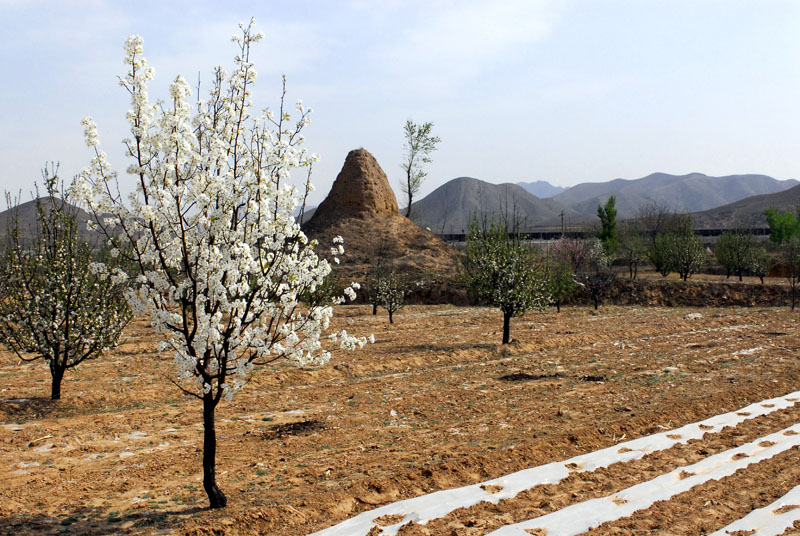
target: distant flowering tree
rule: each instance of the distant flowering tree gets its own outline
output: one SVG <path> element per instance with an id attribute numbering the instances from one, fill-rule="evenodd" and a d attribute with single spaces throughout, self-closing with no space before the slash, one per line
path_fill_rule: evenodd
<path id="1" fill-rule="evenodd" d="M 393 324 L 393 314 L 404 306 L 404 300 L 408 286 L 401 276 L 392 268 L 391 269 L 382 271 L 377 277 L 374 282 L 376 298 L 377 303 L 388 312 L 390 324 Z"/>
<path id="2" fill-rule="evenodd" d="M 136 313 L 149 312 L 154 329 L 166 336 L 159 349 L 174 351 L 177 374 L 173 382 L 185 393 L 202 401 L 204 430 L 203 483 L 211 508 L 225 507 L 226 499 L 215 480 L 215 408 L 222 399 L 229 401 L 245 384 L 254 367 L 285 359 L 298 364 L 323 363 L 330 357 L 320 341 L 334 313 L 327 300 L 302 305 L 300 299 L 323 285 L 332 267 L 320 258 L 292 215 L 299 203 L 298 189 L 290 184 L 291 169 L 308 168 L 304 194 L 310 192 L 310 168 L 315 158 L 302 148 L 302 128 L 308 124 L 310 110 L 297 101 L 295 123 L 284 106 L 285 84 L 279 110 L 253 117 L 250 97 L 256 74 L 250 59 L 251 45 L 261 39 L 250 22 L 233 39 L 238 48 L 232 75 L 216 67 L 208 100 L 189 103 L 190 87 L 180 75 L 171 84 L 169 102 L 150 102 L 146 88 L 154 73 L 142 54 L 142 37 L 130 36 L 125 46 L 128 73 L 120 82 L 131 96 L 131 109 L 127 114 L 132 136 L 124 141 L 131 164 L 126 171 L 135 178 L 135 191 L 123 199 L 115 175 L 98 145 L 95 123 L 89 118 L 84 121 L 87 144 L 94 149 L 94 157 L 74 188 L 96 214 L 105 215 L 95 223 L 117 249 L 120 242 L 127 243 L 139 271 L 127 296 Z M 329 336 L 351 350 L 368 342 L 342 331 Z M 344 251 L 339 237 L 330 253 L 337 256 Z M 355 299 L 355 283 L 343 290 L 350 300 Z"/>
<path id="3" fill-rule="evenodd" d="M 78 208 L 70 204 L 68 196 L 59 183 L 57 166 L 42 172 L 47 196 L 40 198 L 38 190 L 35 197 L 36 219 L 29 228 L 24 227 L 18 216 L 19 204 L 9 198 L 7 233 L 0 254 L 0 341 L 24 361 L 42 359 L 47 362 L 51 376 L 51 400 L 60 399 L 62 382 L 65 372 L 85 361 L 99 357 L 104 351 L 117 345 L 123 329 L 131 318 L 131 312 L 123 297 L 127 275 L 105 251 L 96 251 L 79 235 Z"/>
<path id="4" fill-rule="evenodd" d="M 589 293 L 594 305 L 594 309 L 598 309 L 606 297 L 608 297 L 618 278 L 611 268 L 611 258 L 607 255 L 606 250 L 602 242 L 598 239 L 592 239 L 587 245 L 587 256 L 586 271 L 580 274 L 580 280 Z"/>
<path id="5" fill-rule="evenodd" d="M 548 247 L 548 253 L 556 259 L 562 259 L 568 261 L 573 273 L 578 273 L 583 270 L 587 261 L 589 252 L 589 246 L 585 240 L 572 237 L 563 236 Z"/>

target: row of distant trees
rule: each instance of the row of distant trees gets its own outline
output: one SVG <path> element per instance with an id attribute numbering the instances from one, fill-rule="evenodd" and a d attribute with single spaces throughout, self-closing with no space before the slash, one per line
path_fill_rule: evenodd
<path id="1" fill-rule="evenodd" d="M 539 246 L 523 243 L 518 225 L 506 221 L 492 222 L 473 220 L 469 228 L 461 278 L 473 296 L 480 302 L 498 307 L 503 313 L 503 344 L 510 342 L 510 320 L 532 309 L 541 309 L 551 303 L 560 311 L 562 304 L 581 286 L 587 291 L 597 309 L 619 278 L 612 265 L 617 261 L 625 264 L 630 278 L 635 279 L 641 266 L 649 262 L 662 277 L 677 272 L 684 282 L 700 270 L 707 258 L 707 252 L 700 238 L 695 235 L 690 217 L 670 210 L 664 205 L 653 203 L 642 207 L 633 221 L 617 222 L 614 196 L 598 207 L 599 229 L 595 238 L 583 239 L 564 236 L 553 242 Z M 731 231 L 721 235 L 713 251 L 718 263 L 731 275 L 741 278 L 747 273 L 760 277 L 762 285 L 771 266 L 778 265 L 790 282 L 793 311 L 800 277 L 800 209 L 796 212 L 771 209 L 765 213 L 771 230 L 770 248 L 751 233 Z"/>

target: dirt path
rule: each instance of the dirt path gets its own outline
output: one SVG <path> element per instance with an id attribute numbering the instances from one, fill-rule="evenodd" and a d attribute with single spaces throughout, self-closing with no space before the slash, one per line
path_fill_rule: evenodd
<path id="1" fill-rule="evenodd" d="M 678 427 L 800 389 L 800 345 L 795 316 L 783 308 L 709 309 L 606 307 L 596 313 L 586 308 L 568 308 L 562 313 L 533 313 L 512 322 L 512 345 L 500 346 L 501 314 L 489 309 L 421 306 L 400 310 L 394 326 L 365 307 L 341 307 L 335 323 L 353 333 L 375 334 L 377 342 L 361 352 L 337 353 L 326 367 L 301 369 L 279 365 L 256 374 L 233 403 L 219 406 L 217 474 L 230 506 L 215 513 L 207 510 L 200 480 L 201 410 L 168 382 L 173 360 L 154 351 L 157 339 L 143 320 L 128 328 L 126 343 L 107 358 L 82 365 L 64 382 L 64 399 L 55 404 L 46 399 L 50 376 L 41 364 L 22 364 L 6 353 L 0 359 L 0 534 L 273 534 L 300 536 L 324 529 L 370 509 L 439 490 L 476 484 L 521 470 L 577 456 Z M 421 534 L 485 534 L 496 528 L 578 502 L 620 491 L 658 474 L 728 449 L 789 425 L 797 410 L 787 408 L 720 433 L 624 464 L 629 468 L 570 473 L 560 484 L 565 495 L 544 486 L 514 500 L 529 500 L 524 509 L 502 503 L 452 515 L 447 523 L 417 527 Z M 747 504 L 767 505 L 775 494 L 755 486 Z M 638 534 L 644 529 L 618 524 L 606 529 L 616 534 Z M 783 487 L 800 484 L 791 476 Z M 736 516 L 749 508 L 735 507 Z"/>

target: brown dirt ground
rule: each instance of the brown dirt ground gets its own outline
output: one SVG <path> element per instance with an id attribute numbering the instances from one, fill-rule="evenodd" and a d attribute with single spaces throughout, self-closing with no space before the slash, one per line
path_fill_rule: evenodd
<path id="1" fill-rule="evenodd" d="M 784 308 L 714 308 L 603 307 L 597 312 L 584 307 L 529 314 L 512 322 L 512 345 L 499 346 L 501 315 L 496 309 L 417 305 L 400 310 L 392 327 L 384 314 L 373 317 L 368 306 L 340 307 L 335 324 L 357 334 L 375 333 L 376 343 L 353 353 L 337 351 L 328 366 L 316 369 L 280 365 L 258 372 L 232 403 L 219 406 L 217 471 L 230 505 L 221 511 L 208 511 L 201 483 L 201 412 L 195 400 L 183 396 L 167 379 L 173 368 L 170 356 L 155 353 L 156 337 L 142 318 L 129 326 L 126 343 L 101 360 L 83 364 L 66 378 L 61 402 L 48 401 L 49 375 L 42 363 L 22 364 L 10 353 L 0 355 L 0 532 L 18 534 L 275 534 L 297 536 L 318 530 L 378 505 L 445 488 L 470 484 L 671 428 L 800 389 L 800 340 L 796 328 L 797 315 Z M 479 505 L 428 526 L 404 529 L 406 534 L 485 534 L 485 529 L 530 513 L 552 511 L 558 504 L 607 494 L 684 463 L 781 428 L 798 416 L 797 410 L 785 410 L 766 419 L 643 459 L 622 472 L 617 468 L 570 476 L 557 491 L 541 487 L 496 506 Z M 794 449 L 754 469 L 690 492 L 715 508 L 698 512 L 694 495 L 655 505 L 645 514 L 602 527 L 603 534 L 700 533 L 720 527 L 799 483 L 798 454 Z"/>

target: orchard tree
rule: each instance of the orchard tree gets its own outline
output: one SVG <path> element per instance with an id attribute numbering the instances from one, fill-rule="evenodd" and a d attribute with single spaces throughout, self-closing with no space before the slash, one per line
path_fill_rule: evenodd
<path id="1" fill-rule="evenodd" d="M 628 267 L 630 279 L 636 279 L 639 267 L 644 264 L 647 258 L 647 238 L 644 232 L 638 227 L 637 222 L 628 220 L 620 223 L 618 257 L 623 260 Z"/>
<path id="2" fill-rule="evenodd" d="M 757 248 L 756 239 L 752 233 L 746 232 L 728 232 L 723 233 L 719 238 L 714 253 L 717 260 L 726 270 L 727 276 L 734 274 L 738 276 L 739 281 L 742 281 L 744 272 L 750 269 L 753 263 L 753 257 Z"/>
<path id="3" fill-rule="evenodd" d="M 410 220 L 414 196 L 418 193 L 422 183 L 427 174 L 422 167 L 432 161 L 429 155 L 434 151 L 441 140 L 432 134 L 433 123 L 415 124 L 410 118 L 404 126 L 405 150 L 404 162 L 400 165 L 407 176 L 401 184 L 402 191 L 406 195 L 407 205 L 407 216 Z"/>
<path id="4" fill-rule="evenodd" d="M 404 306 L 404 299 L 408 289 L 408 286 L 401 276 L 393 269 L 379 273 L 375 283 L 375 293 L 377 297 L 376 302 L 388 312 L 390 324 L 393 324 L 393 314 Z"/>
<path id="5" fill-rule="evenodd" d="M 149 312 L 153 327 L 166 338 L 158 347 L 173 352 L 177 376 L 172 380 L 184 393 L 200 400 L 203 416 L 203 484 L 211 508 L 225 507 L 226 498 L 216 483 L 215 462 L 216 447 L 215 410 L 221 400 L 230 401 L 244 385 L 255 368 L 283 358 L 297 364 L 324 363 L 330 358 L 320 339 L 330 323 L 334 307 L 325 303 L 302 305 L 299 298 L 323 285 L 332 267 L 319 257 L 293 216 L 300 194 L 291 181 L 293 168 L 308 168 L 304 194 L 310 190 L 310 167 L 315 158 L 303 148 L 302 128 L 308 124 L 310 110 L 297 101 L 294 122 L 285 104 L 285 81 L 279 109 L 252 116 L 251 92 L 257 75 L 250 60 L 251 45 L 260 39 L 249 22 L 233 40 L 238 47 L 231 75 L 216 67 L 207 99 L 191 103 L 189 86 L 180 75 L 170 84 L 170 100 L 151 102 L 146 88 L 154 73 L 142 54 L 142 37 L 132 36 L 125 42 L 127 73 L 120 81 L 132 100 L 127 116 L 132 136 L 124 141 L 131 163 L 126 172 L 133 177 L 133 193 L 123 198 L 116 176 L 99 147 L 96 126 L 89 117 L 84 121 L 87 144 L 94 149 L 94 157 L 74 188 L 96 214 L 104 215 L 93 223 L 117 248 L 125 242 L 138 269 L 134 287 L 125 294 L 136 313 Z M 330 336 L 344 348 L 352 349 L 367 343 L 342 332 Z M 331 253 L 337 255 L 344 251 L 339 237 Z M 343 291 L 351 300 L 355 298 L 354 283 Z"/>
<path id="6" fill-rule="evenodd" d="M 791 291 L 791 310 L 794 311 L 796 307 L 797 297 L 797 290 L 800 283 L 800 236 L 794 236 L 785 241 L 780 253 L 780 260 L 784 267 Z"/>
<path id="7" fill-rule="evenodd" d="M 759 278 L 762 285 L 764 284 L 764 280 L 768 273 L 771 265 L 771 258 L 765 247 L 759 246 L 753 249 L 748 268 L 749 271 L 755 276 Z"/>
<path id="8" fill-rule="evenodd" d="M 593 302 L 595 311 L 602 304 L 604 299 L 608 297 L 618 278 L 611 268 L 611 260 L 600 240 L 594 239 L 589 244 L 587 248 L 587 267 L 585 272 L 580 275 L 580 281 L 588 291 Z"/>
<path id="9" fill-rule="evenodd" d="M 656 236 L 654 244 L 648 250 L 648 258 L 658 272 L 665 277 L 672 271 L 676 271 L 684 281 L 699 270 L 702 266 L 706 258 L 705 250 L 699 237 L 695 236 L 691 219 L 688 215 L 674 215 L 668 223 L 665 233 Z"/>
<path id="10" fill-rule="evenodd" d="M 19 203 L 7 196 L 9 219 L 0 264 L 0 341 L 23 361 L 42 359 L 47 362 L 51 377 L 51 400 L 61 399 L 61 387 L 65 372 L 85 361 L 99 357 L 104 351 L 117 345 L 123 329 L 131 318 L 131 312 L 123 297 L 127 275 L 119 266 L 118 259 L 112 258 L 104 251 L 94 251 L 89 243 L 80 237 L 78 217 L 79 209 L 73 205 L 57 174 L 57 165 L 42 171 L 46 196 L 41 198 L 37 189 L 35 199 L 36 219 L 30 228 L 24 228 L 19 219 Z"/>
<path id="11" fill-rule="evenodd" d="M 667 255 L 671 260 L 670 264 L 679 274 L 680 278 L 685 281 L 702 267 L 706 257 L 705 250 L 700 239 L 694 234 L 691 219 L 687 214 L 674 219 L 667 232 L 664 236 L 662 247 L 666 249 Z"/>
<path id="12" fill-rule="evenodd" d="M 577 290 L 578 285 L 575 279 L 575 275 L 568 260 L 555 258 L 548 256 L 546 263 L 547 283 L 551 301 L 556 307 L 560 314 L 562 303 Z"/>
<path id="13" fill-rule="evenodd" d="M 548 305 L 549 297 L 546 274 L 539 261 L 532 251 L 521 243 L 518 232 L 510 232 L 507 225 L 495 223 L 479 223 L 477 219 L 473 219 L 469 226 L 467 237 L 467 249 L 461 276 L 470 293 L 481 302 L 500 308 L 503 313 L 503 329 L 502 344 L 510 343 L 510 319 L 515 316 L 520 316 L 531 309 L 542 309 Z"/>
<path id="14" fill-rule="evenodd" d="M 556 241 L 552 245 L 548 245 L 547 253 L 554 258 L 568 262 L 573 273 L 578 273 L 582 271 L 587 261 L 589 249 L 586 241 L 573 237 L 563 236 Z"/>
<path id="15" fill-rule="evenodd" d="M 666 234 L 662 234 L 657 236 L 653 245 L 648 248 L 647 253 L 647 257 L 657 273 L 666 278 L 674 269 L 674 259 L 672 253 L 672 238 Z"/>

